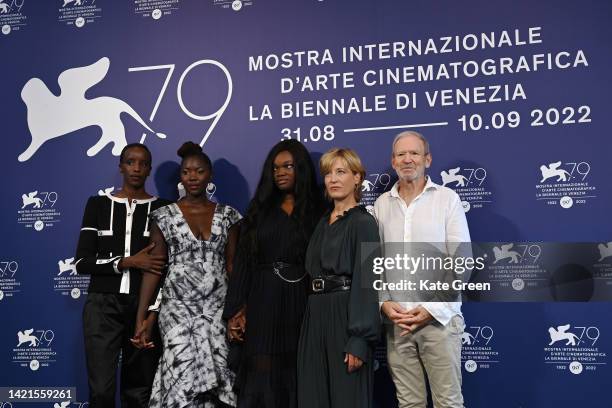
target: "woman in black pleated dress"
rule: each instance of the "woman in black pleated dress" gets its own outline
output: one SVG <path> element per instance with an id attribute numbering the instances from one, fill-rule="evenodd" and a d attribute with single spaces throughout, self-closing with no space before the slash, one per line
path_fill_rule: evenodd
<path id="1" fill-rule="evenodd" d="M 228 333 L 232 342 L 242 343 L 237 380 L 238 408 L 293 408 L 297 407 L 296 357 L 299 332 L 306 303 L 308 282 L 304 268 L 305 253 L 311 233 L 322 212 L 322 201 L 317 187 L 314 167 L 306 148 L 296 140 L 286 140 L 275 145 L 265 161 L 260 181 L 241 227 L 241 235 L 227 294 L 224 316 L 228 321 Z"/>
<path id="2" fill-rule="evenodd" d="M 365 171 L 358 156 L 351 149 L 330 149 L 320 160 L 321 173 L 324 177 L 326 195 L 334 204 L 334 208 L 321 219 L 311 237 L 306 256 L 305 267 L 311 279 L 312 293 L 309 297 L 301 332 L 298 350 L 298 408 L 372 408 L 373 384 L 373 354 L 380 330 L 377 294 L 373 287 L 373 258 L 380 256 L 379 237 L 376 221 L 363 207 L 357 205 L 360 197 Z"/>

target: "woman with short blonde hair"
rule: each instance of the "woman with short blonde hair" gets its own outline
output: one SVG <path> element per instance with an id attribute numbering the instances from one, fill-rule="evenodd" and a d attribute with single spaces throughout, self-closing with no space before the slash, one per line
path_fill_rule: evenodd
<path id="1" fill-rule="evenodd" d="M 326 196 L 334 203 L 334 208 L 321 219 L 312 235 L 306 255 L 305 268 L 311 279 L 311 291 L 302 326 L 298 348 L 298 408 L 332 407 L 368 408 L 372 407 L 373 350 L 379 335 L 380 324 L 377 295 L 372 285 L 373 279 L 372 259 L 380 254 L 378 228 L 375 220 L 363 207 L 358 206 L 365 170 L 358 155 L 350 149 L 336 148 L 330 150 L 321 157 L 320 168 L 324 179 Z"/>
<path id="2" fill-rule="evenodd" d="M 334 162 L 338 157 L 344 160 L 349 170 L 356 174 L 360 174 L 360 181 L 358 185 L 356 184 L 354 192 L 355 201 L 358 202 L 361 200 L 361 185 L 365 178 L 366 171 L 358 155 L 352 149 L 344 148 L 332 148 L 323 155 L 320 160 L 320 172 L 323 177 L 331 172 L 332 166 Z M 325 193 L 327 197 L 327 191 Z"/>

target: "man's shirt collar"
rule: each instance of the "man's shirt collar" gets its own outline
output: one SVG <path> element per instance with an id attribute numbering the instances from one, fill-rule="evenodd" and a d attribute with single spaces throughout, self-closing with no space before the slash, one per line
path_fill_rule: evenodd
<path id="1" fill-rule="evenodd" d="M 426 178 L 427 180 L 423 192 L 432 189 L 437 190 L 440 186 L 432 181 L 430 177 L 427 174 Z M 399 184 L 399 179 L 393 186 L 390 192 L 391 197 L 400 198 L 399 191 L 398 192 Z"/>

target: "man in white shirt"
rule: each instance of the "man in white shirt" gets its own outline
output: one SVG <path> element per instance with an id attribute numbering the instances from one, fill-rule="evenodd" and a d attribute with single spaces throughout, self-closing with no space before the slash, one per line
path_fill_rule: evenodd
<path id="1" fill-rule="evenodd" d="M 460 301 L 423 301 L 424 297 L 406 296 L 406 291 L 379 291 L 382 312 L 392 322 L 392 326 L 387 326 L 387 354 L 389 369 L 395 384 L 400 408 L 423 408 L 427 407 L 426 374 L 428 379 L 435 408 L 464 408 L 461 388 L 461 337 L 464 326 Z M 382 244 L 407 242 L 420 243 L 445 244 L 451 256 L 459 243 L 470 242 L 468 226 L 459 196 L 453 190 L 433 183 L 424 171 L 430 167 L 432 159 L 427 140 L 417 132 L 405 131 L 395 137 L 392 148 L 392 165 L 399 179 L 392 189 L 379 197 L 374 206 Z M 383 280 L 390 282 L 398 277 L 385 270 Z"/>

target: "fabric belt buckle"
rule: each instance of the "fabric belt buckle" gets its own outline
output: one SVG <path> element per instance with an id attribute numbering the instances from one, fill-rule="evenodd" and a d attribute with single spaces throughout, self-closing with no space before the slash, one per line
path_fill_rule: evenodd
<path id="1" fill-rule="evenodd" d="M 316 293 L 321 292 L 323 292 L 325 288 L 325 280 L 321 278 L 316 278 L 311 281 L 312 286 L 312 291 Z"/>

